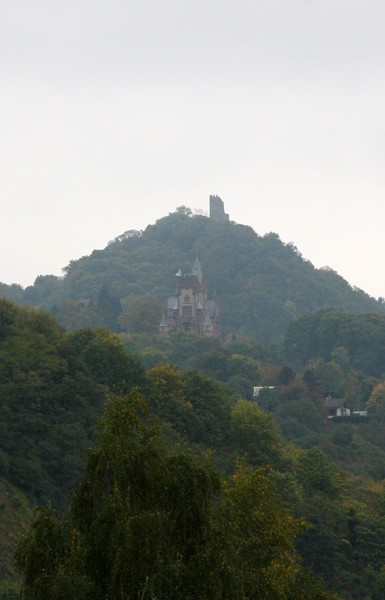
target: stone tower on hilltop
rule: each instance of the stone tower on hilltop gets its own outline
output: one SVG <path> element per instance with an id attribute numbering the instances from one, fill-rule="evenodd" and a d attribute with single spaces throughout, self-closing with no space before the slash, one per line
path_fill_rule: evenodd
<path id="1" fill-rule="evenodd" d="M 209 337 L 219 337 L 219 311 L 217 303 L 215 299 L 208 299 L 208 286 L 207 281 L 204 277 L 200 262 L 197 256 L 191 272 L 183 273 L 179 270 L 176 276 L 176 291 L 174 295 L 168 297 L 166 311 L 162 318 L 159 329 L 159 334 L 163 336 L 168 336 L 174 333 L 193 333 Z"/>
<path id="2" fill-rule="evenodd" d="M 229 215 L 225 212 L 224 208 L 224 204 L 220 197 L 216 195 L 210 195 L 210 219 L 220 222 L 224 222 L 229 221 Z"/>

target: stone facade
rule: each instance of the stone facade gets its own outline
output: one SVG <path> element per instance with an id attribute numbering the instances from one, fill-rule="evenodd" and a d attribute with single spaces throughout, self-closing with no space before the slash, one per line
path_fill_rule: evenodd
<path id="1" fill-rule="evenodd" d="M 193 333 L 206 336 L 206 337 L 219 336 L 219 311 L 217 303 L 215 299 L 208 299 L 208 287 L 207 282 L 203 275 L 202 267 L 197 257 L 190 273 L 182 273 L 180 270 L 176 275 L 176 294 L 168 297 L 166 311 L 161 320 L 159 331 L 160 335 L 165 336 L 180 332 L 189 333 Z"/>
<path id="2" fill-rule="evenodd" d="M 224 208 L 224 204 L 220 197 L 216 195 L 210 195 L 210 219 L 220 222 L 224 222 L 229 221 L 229 215 L 225 212 Z"/>

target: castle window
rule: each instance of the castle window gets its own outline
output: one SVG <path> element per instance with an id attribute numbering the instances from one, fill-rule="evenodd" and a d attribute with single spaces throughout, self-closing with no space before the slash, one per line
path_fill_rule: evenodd
<path id="1" fill-rule="evenodd" d="M 189 306 L 182 306 L 182 317 L 184 318 L 188 317 L 192 317 L 192 305 L 187 305 Z"/>

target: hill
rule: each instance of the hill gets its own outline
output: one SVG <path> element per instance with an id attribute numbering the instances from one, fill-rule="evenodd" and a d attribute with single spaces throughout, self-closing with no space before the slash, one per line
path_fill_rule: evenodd
<path id="1" fill-rule="evenodd" d="M 284 244 L 274 232 L 261 237 L 250 227 L 231 222 L 217 222 L 200 215 L 192 215 L 189 209 L 181 206 L 177 211 L 149 226 L 143 231 L 127 231 L 112 241 L 102 250 L 94 250 L 92 254 L 73 261 L 65 268 L 63 279 L 50 275 L 37 277 L 34 285 L 23 290 L 19 285 L 1 285 L 0 294 L 13 300 L 48 310 L 68 330 L 89 326 L 104 326 L 114 330 L 130 330 L 124 317 L 136 301 L 151 301 L 155 314 L 155 328 L 164 308 L 166 299 L 175 287 L 175 273 L 190 264 L 198 253 L 209 284 L 209 293 L 215 294 L 221 309 L 221 323 L 224 336 L 236 332 L 262 343 L 269 343 L 282 339 L 289 321 L 328 308 L 352 312 L 384 312 L 384 305 L 362 291 L 351 287 L 344 279 L 331 269 L 317 269 L 303 257 L 293 244 Z"/>

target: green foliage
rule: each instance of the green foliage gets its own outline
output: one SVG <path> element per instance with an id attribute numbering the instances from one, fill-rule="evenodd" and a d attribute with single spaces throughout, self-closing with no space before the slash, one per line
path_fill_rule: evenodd
<path id="1" fill-rule="evenodd" d="M 159 330 L 159 325 L 162 313 L 162 306 L 159 304 L 150 300 L 140 299 L 133 302 L 124 309 L 119 319 L 119 322 L 123 330 L 132 333 L 136 333 L 157 334 Z"/>
<path id="2" fill-rule="evenodd" d="M 171 425 L 176 431 L 191 442 L 213 447 L 220 445 L 225 438 L 229 427 L 230 415 L 230 401 L 223 385 L 196 372 L 189 372 L 183 375 L 179 374 L 170 364 L 162 364 L 148 371 L 148 386 L 147 390 L 150 405 L 160 418 Z"/>
<path id="3" fill-rule="evenodd" d="M 254 470 L 241 464 L 225 488 L 223 502 L 220 511 L 223 523 L 227 530 L 225 552 L 228 552 L 231 559 L 231 571 L 242 575 L 235 578 L 236 587 L 226 598 L 245 598 L 249 599 L 260 598 L 264 600 L 286 599 L 301 600 L 332 599 L 336 597 L 326 592 L 300 565 L 296 559 L 295 548 L 295 537 L 308 526 L 302 521 L 296 520 L 290 515 L 271 478 L 267 477 L 264 469 Z"/>
<path id="4" fill-rule="evenodd" d="M 66 331 L 73 331 L 85 328 L 95 328 L 103 326 L 103 316 L 98 310 L 96 304 L 92 301 L 77 301 L 67 300 L 60 303 L 60 307 L 56 304 L 49 307 L 49 312 Z"/>
<path id="5" fill-rule="evenodd" d="M 147 372 L 148 383 L 147 394 L 150 406 L 163 421 L 170 424 L 178 432 L 189 439 L 193 438 L 198 428 L 199 419 L 193 408 L 193 405 L 187 399 L 185 393 L 185 385 L 181 375 L 176 370 L 171 364 L 160 364 Z"/>
<path id="6" fill-rule="evenodd" d="M 345 373 L 349 364 L 352 369 L 380 378 L 385 371 L 385 316 L 378 314 L 362 314 L 358 315 L 332 310 L 318 312 L 312 316 L 303 317 L 289 326 L 285 342 L 286 351 L 290 359 L 297 362 L 303 367 L 311 360 L 317 358 L 329 362 L 332 358 Z"/>
<path id="7" fill-rule="evenodd" d="M 193 459 L 190 453 L 184 450 L 169 455 L 156 426 L 151 424 L 143 400 L 134 391 L 129 397 L 116 399 L 108 404 L 97 445 L 90 455 L 86 476 L 74 497 L 72 508 L 72 525 L 70 529 L 64 524 L 58 529 L 51 515 L 45 511 L 37 517 L 30 532 L 21 545 L 18 554 L 18 567 L 23 572 L 24 592 L 27 598 L 55 598 L 54 589 L 59 598 L 65 597 L 62 583 L 71 572 L 73 582 L 83 582 L 76 593 L 76 599 L 116 597 L 152 597 L 167 598 L 171 592 L 174 598 L 194 598 L 200 587 L 210 585 L 197 575 L 205 560 L 201 553 L 205 546 L 211 508 L 210 498 L 219 493 L 219 480 L 208 465 Z"/>
<path id="8" fill-rule="evenodd" d="M 4 283 L 0 283 L 0 298 L 8 299 L 14 302 L 21 303 L 23 299 L 24 293 L 22 286 L 15 284 L 8 285 Z"/>
<path id="9" fill-rule="evenodd" d="M 283 385 L 287 385 L 295 379 L 295 373 L 290 367 L 286 366 L 281 369 L 281 370 L 278 376 L 278 384 Z"/>
<path id="10" fill-rule="evenodd" d="M 17 582 L 15 580 L 15 573 L 13 561 L 14 554 L 19 540 L 21 536 L 29 526 L 32 516 L 32 511 L 29 500 L 19 489 L 12 485 L 3 478 L 0 478 L 0 599 L 11 598 L 16 597 Z"/>
<path id="11" fill-rule="evenodd" d="M 310 362 L 305 373 L 304 379 L 308 384 L 311 389 L 316 390 L 325 397 L 328 396 L 339 397 L 343 395 L 344 389 L 345 379 L 343 371 L 339 364 L 331 361 L 326 363 L 323 359 L 318 359 Z"/>
<path id="12" fill-rule="evenodd" d="M 305 495 L 310 496 L 317 494 L 322 494 L 335 499 L 339 495 L 340 485 L 339 477 L 337 471 L 327 459 L 325 454 L 321 449 L 316 447 L 302 452 L 298 464 L 298 478 L 303 487 Z"/>
<path id="13" fill-rule="evenodd" d="M 257 466 L 268 464 L 278 467 L 282 467 L 284 460 L 284 446 L 283 441 L 271 416 L 259 408 L 255 403 L 245 400 L 239 400 L 232 410 L 231 419 L 230 442 L 239 454 L 246 456 L 252 465 Z"/>
<path id="14" fill-rule="evenodd" d="M 51 500 L 58 506 L 62 506 L 66 496 L 80 476 L 84 463 L 82 454 L 88 446 L 91 433 L 102 411 L 106 390 L 113 389 L 125 391 L 131 386 L 144 382 L 144 371 L 136 359 L 127 355 L 114 334 L 103 330 L 83 331 L 66 335 L 48 315 L 25 307 L 20 308 L 6 300 L 1 300 L 0 308 L 0 474 L 39 501 Z"/>
<path id="15" fill-rule="evenodd" d="M 96 309 L 100 315 L 102 320 L 103 326 L 112 331 L 116 332 L 120 331 L 120 327 L 118 323 L 118 319 L 122 311 L 122 307 L 120 302 L 117 298 L 112 296 L 104 284 L 99 293 L 98 298 Z"/>
<path id="16" fill-rule="evenodd" d="M 283 503 L 273 482 L 263 470 L 255 471 L 241 464 L 228 483 L 222 488 L 219 478 L 207 460 L 195 457 L 186 448 L 168 449 L 141 396 L 134 390 L 128 396 L 116 398 L 108 403 L 96 445 L 90 453 L 85 476 L 74 496 L 69 520 L 59 523 L 50 508 L 39 510 L 28 533 L 20 543 L 17 554 L 17 565 L 23 580 L 22 597 L 31 600 L 62 600 L 75 597 L 79 600 L 104 600 L 108 598 L 150 598 L 184 600 L 244 600 L 260 599 L 325 600 L 334 598 L 318 585 L 301 566 L 295 551 L 295 539 L 305 525 L 294 519 Z"/>
<path id="17" fill-rule="evenodd" d="M 116 334 L 100 329 L 64 333 L 48 315 L 2 300 L 0 306 L 0 472 L 35 499 L 50 501 L 61 510 L 77 482 L 81 480 L 65 522 L 50 509 L 39 511 L 18 552 L 18 563 L 24 579 L 24 597 L 81 600 L 144 596 L 164 598 L 250 600 L 255 598 L 303 600 L 332 598 L 299 563 L 297 548 L 306 564 L 349 600 L 381 598 L 384 579 L 383 535 L 384 531 L 385 421 L 382 417 L 383 383 L 352 369 L 356 356 L 348 344 L 334 341 L 329 355 L 311 357 L 304 380 L 262 345 L 230 336 L 227 343 L 192 335 L 179 335 L 164 339 L 144 334 Z M 360 407 L 370 396 L 368 420 L 332 422 L 326 419 L 322 395 L 331 389 L 342 391 Z M 109 402 L 96 445 L 90 452 L 85 476 L 83 451 L 93 443 L 93 429 L 110 391 L 126 394 Z M 204 454 L 207 450 L 224 473 L 231 474 L 235 456 L 246 460 L 223 486 Z M 13 512 L 0 508 L 8 523 L 29 518 L 27 506 Z M 254 402 L 246 400 L 260 377 L 263 383 L 278 386 L 273 390 L 263 390 Z M 338 317 L 323 324 L 323 340 L 337 330 Z M 146 374 L 135 353 L 146 356 L 151 369 Z M 8 583 L 0 593 L 15 597 L 18 588 Z M 195 219 L 176 213 L 174 227 Z M 138 390 L 142 389 L 156 418 L 149 411 Z M 284 438 L 301 446 L 303 451 L 287 445 Z M 8 570 L 12 543 L 6 549 Z M 254 470 L 268 464 L 272 470 Z M 172 358 L 179 369 L 166 362 Z"/>
<path id="18" fill-rule="evenodd" d="M 2 582 L 4 583 L 0 583 L 0 600 L 19 600 L 20 598 L 20 585 L 16 583 L 12 583 Z"/>
<path id="19" fill-rule="evenodd" d="M 95 598 L 116 597 L 122 588 L 128 597 L 138 597 L 145 591 L 150 596 L 156 589 L 162 598 L 167 591 L 192 576 L 188 569 L 193 569 L 203 532 L 209 496 L 218 488 L 218 481 L 205 467 L 193 462 L 189 454 L 183 451 L 176 455 L 168 455 L 156 428 L 148 422 L 143 402 L 136 392 L 128 397 L 109 403 L 97 446 L 90 456 L 86 478 L 76 494 L 73 504 L 74 520 L 79 529 L 80 543 L 84 551 L 84 568 Z"/>
<path id="20" fill-rule="evenodd" d="M 227 434 L 230 418 L 230 402 L 225 389 L 223 385 L 196 372 L 188 372 L 183 379 L 185 390 L 185 397 L 187 402 L 190 403 L 197 418 L 195 431 L 191 432 L 189 439 L 198 443 L 214 447 L 223 442 Z"/>
<path id="21" fill-rule="evenodd" d="M 104 385 L 110 389 L 123 392 L 127 391 L 130 386 L 143 384 L 144 378 L 144 370 L 139 360 L 125 352 L 117 336 L 104 329 L 86 330 L 78 331 L 67 336 L 66 350 L 67 356 L 81 362 L 88 374 L 98 383 Z"/>
<path id="22" fill-rule="evenodd" d="M 281 386 L 275 390 L 262 390 L 257 400 L 259 405 L 264 409 L 272 413 L 282 433 L 286 439 L 302 447 L 309 447 L 319 443 L 319 436 L 324 427 L 325 416 L 322 407 L 309 394 L 309 390 L 300 378 L 293 378 L 286 386 Z"/>
<path id="23" fill-rule="evenodd" d="M 240 354 L 232 354 L 227 362 L 227 373 L 229 377 L 236 376 L 241 376 L 251 381 L 256 385 L 260 382 L 261 377 L 260 370 L 260 366 L 258 362 L 254 359 L 244 355 Z"/>
<path id="24" fill-rule="evenodd" d="M 263 360 L 270 360 L 275 353 L 267 348 L 249 341 L 240 342 L 222 343 L 216 338 L 207 338 L 199 335 L 182 333 L 165 338 L 156 336 L 120 334 L 120 339 L 125 349 L 129 352 L 136 352 L 141 358 L 146 368 L 151 368 L 167 362 L 171 363 L 181 371 L 186 372 L 192 370 L 225 383 L 228 391 L 235 401 L 240 397 L 251 398 L 253 387 L 258 384 L 262 376 L 262 360 L 257 360 L 254 356 L 265 357 Z M 235 349 L 240 352 L 231 352 Z"/>
<path id="25" fill-rule="evenodd" d="M 374 388 L 372 392 L 368 401 L 368 409 L 371 415 L 375 416 L 378 419 L 385 420 L 385 383 L 378 383 Z"/>
<path id="26" fill-rule="evenodd" d="M 56 520 L 52 508 L 40 508 L 37 512 L 29 533 L 19 546 L 16 556 L 16 561 L 18 569 L 23 571 L 24 577 L 24 584 L 28 600 L 50 600 L 58 596 L 56 591 L 55 576 L 68 551 L 65 533 L 65 527 L 61 527 Z"/>
<path id="27" fill-rule="evenodd" d="M 281 359 L 280 354 L 274 346 L 259 344 L 247 337 L 242 337 L 233 333 L 226 340 L 226 349 L 229 354 L 239 354 L 253 358 L 261 363 L 270 363 L 279 364 Z"/>

